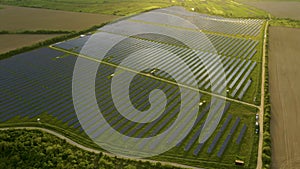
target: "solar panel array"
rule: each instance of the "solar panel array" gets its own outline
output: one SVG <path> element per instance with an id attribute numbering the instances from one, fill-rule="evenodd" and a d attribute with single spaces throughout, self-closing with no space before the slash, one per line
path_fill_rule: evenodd
<path id="1" fill-rule="evenodd" d="M 215 83 L 218 88 L 214 88 L 215 91 L 221 92 L 221 78 L 219 78 L 222 74 L 221 68 L 225 70 L 227 84 L 235 77 L 234 81 L 230 84 L 229 88 L 232 88 L 236 82 L 240 81 L 243 73 L 247 70 L 249 65 L 251 61 L 237 59 L 230 57 L 226 57 L 219 55 L 206 52 L 192 50 L 192 49 L 178 47 L 142 39 L 131 38 L 127 38 L 126 41 L 127 43 L 120 44 L 116 50 L 109 51 L 108 55 L 112 57 L 107 61 L 111 63 L 118 64 L 127 56 L 132 53 L 132 50 L 136 50 L 136 51 L 150 47 L 164 49 L 168 50 L 171 52 L 179 55 L 183 61 L 190 65 L 190 69 L 194 72 L 196 79 L 199 83 L 200 88 L 204 87 L 205 89 L 209 88 L 211 83 Z M 157 55 L 157 57 L 143 57 L 139 58 L 138 53 L 137 55 L 138 61 L 133 63 L 128 63 L 128 67 L 136 67 L 142 62 L 147 62 L 154 63 L 158 65 L 167 67 L 168 66 L 174 68 L 175 71 L 178 70 L 179 80 L 178 82 L 183 83 L 181 84 L 191 85 L 193 79 L 187 79 L 186 72 L 183 72 L 182 65 L 178 65 L 178 63 L 173 61 L 175 59 L 170 56 L 170 59 L 165 61 L 166 62 L 161 62 L 161 55 Z M 168 74 L 159 71 L 155 73 L 155 76 L 161 77 L 166 79 L 170 78 Z M 242 78 L 244 79 L 248 79 L 251 72 Z M 223 65 L 219 65 L 219 59 Z M 210 71 L 210 77 L 206 72 Z M 149 55 L 153 55 L 155 53 L 149 53 Z M 110 33 L 108 33 L 102 33 L 106 35 Z M 241 85 L 246 85 L 242 83 Z"/>
<path id="2" fill-rule="evenodd" d="M 229 142 L 237 127 L 240 121 L 240 118 L 238 117 L 235 122 L 230 131 L 230 132 L 226 138 L 217 154 L 218 157 L 221 157 L 223 154 Z"/>
<path id="3" fill-rule="evenodd" d="M 232 117 L 231 113 L 230 116 L 229 114 L 226 120 L 223 124 L 221 128 L 213 140 L 213 141 L 209 147 L 207 153 L 211 153 L 215 146 L 225 130 L 229 123 Z"/>
<path id="4" fill-rule="evenodd" d="M 83 131 L 74 111 L 71 92 L 71 82 L 73 68 L 76 58 L 73 56 L 61 57 L 66 54 L 47 48 L 43 48 L 32 52 L 22 54 L 0 62 L 1 66 L 1 96 L 1 122 L 6 121 L 16 116 L 33 118 L 45 112 L 68 124 L 68 125 Z M 161 82 L 151 79 L 146 79 L 142 76 L 135 79 L 136 84 L 131 90 L 135 97 L 131 98 L 137 102 L 143 102 L 143 104 L 139 104 L 139 109 L 145 109 L 147 106 L 147 102 L 143 96 L 147 95 L 144 91 L 145 89 L 152 90 L 159 87 L 165 91 L 167 95 L 173 100 L 167 108 L 167 112 L 173 112 L 168 116 L 160 118 L 154 123 L 148 126 L 142 124 L 134 125 L 116 117 L 116 114 L 112 106 L 107 101 L 103 103 L 103 113 L 106 117 L 116 129 L 135 137 L 142 137 L 147 135 L 155 135 L 166 128 L 168 122 L 175 118 L 176 114 L 174 110 L 178 109 L 178 104 L 175 99 L 180 96 L 176 88 Z M 202 148 L 206 144 L 201 144 L 197 143 L 203 124 L 204 117 L 210 109 L 210 103 L 205 103 L 207 104 L 202 110 L 196 120 L 194 127 L 196 131 L 184 144 L 178 144 L 183 146 L 183 150 L 188 152 L 191 150 L 194 155 L 198 155 Z M 87 125 L 87 132 L 96 137 L 106 130 L 93 116 L 89 116 L 89 112 L 96 111 L 92 108 L 85 106 L 86 115 L 81 122 Z M 224 132 L 230 121 L 232 115 L 230 114 L 225 121 L 213 142 L 217 143 L 219 133 Z M 96 90 L 104 90 L 105 86 L 103 81 L 97 83 Z M 111 73 L 108 66 L 100 70 L 105 76 Z M 230 105 L 228 102 L 224 109 L 224 113 L 228 111 Z M 81 105 L 88 105 L 83 97 Z M 179 133 L 174 133 L 167 139 L 171 139 Z M 150 118 L 150 115 L 143 118 Z M 239 138 L 243 137 L 241 133 Z M 214 145 L 209 148 L 213 149 Z M 43 57 L 39 56 L 43 53 Z M 119 93 L 121 97 L 123 93 Z M 106 93 L 103 97 L 107 97 Z M 62 83 L 57 83 L 58 80 Z M 155 144 L 150 145 L 155 147 Z"/>
<path id="5" fill-rule="evenodd" d="M 97 34 L 100 38 L 99 46 L 93 46 L 95 52 L 89 57 L 96 57 L 106 45 L 114 44 L 120 39 L 125 40 L 109 50 L 104 61 L 118 66 L 129 54 L 136 58 L 136 62 L 128 63 L 128 67 L 136 67 L 143 69 L 139 64 L 143 62 L 170 68 L 177 73 L 179 83 L 191 86 L 192 81 L 182 67 L 174 58 L 167 55 L 159 54 L 156 50 L 141 57 L 138 53 L 132 53 L 141 49 L 154 48 L 164 49 L 179 56 L 189 67 L 194 74 L 199 88 L 204 90 L 214 90 L 220 93 L 227 88 L 222 81 L 222 69 L 224 70 L 229 89 L 232 89 L 231 97 L 242 99 L 251 85 L 251 74 L 257 63 L 251 60 L 257 52 L 258 41 L 247 38 L 238 38 L 230 36 L 223 36 L 216 34 L 201 34 L 193 29 L 208 30 L 232 35 L 237 34 L 249 36 L 257 36 L 261 30 L 262 20 L 230 19 L 186 12 L 180 8 L 172 7 L 165 9 L 159 9 L 152 12 L 146 13 L 102 27 Z M 0 123 L 18 117 L 22 118 L 27 117 L 31 119 L 37 117 L 43 113 L 47 113 L 56 119 L 82 132 L 81 123 L 86 125 L 86 132 L 90 134 L 95 138 L 107 130 L 90 112 L 95 112 L 95 108 L 89 106 L 85 97 L 80 98 L 80 104 L 86 113 L 80 124 L 74 109 L 72 99 L 72 81 L 74 65 L 77 57 L 48 48 L 43 48 L 16 56 L 9 59 L 0 61 L 0 97 Z M 165 130 L 176 117 L 180 108 L 180 94 L 177 87 L 154 78 L 142 76 L 137 76 L 130 90 L 132 95 L 131 99 L 135 107 L 140 110 L 147 110 L 150 105 L 148 96 L 150 91 L 157 89 L 163 90 L 169 100 L 164 114 L 149 124 L 140 123 L 140 124 L 133 123 L 119 116 L 112 102 L 106 99 L 109 95 L 108 89 L 110 85 L 108 77 L 115 71 L 111 66 L 105 65 L 98 71 L 96 83 L 96 92 L 103 92 L 96 97 L 106 120 L 118 131 L 132 137 L 147 137 L 156 135 Z M 210 109 L 210 103 L 206 103 L 205 107 L 201 108 L 193 128 L 192 133 L 178 144 L 185 152 L 192 152 L 196 157 L 205 146 L 209 146 L 207 153 L 212 153 L 219 141 L 223 136 L 234 115 L 229 114 L 213 139 L 211 144 L 203 143 L 199 144 L 198 139 L 202 129 L 206 115 Z M 55 47 L 79 53 L 83 46 L 91 36 L 87 35 L 62 42 L 52 45 Z M 165 18 L 155 18 L 163 14 L 171 14 L 180 17 L 179 21 L 185 20 L 189 21 L 193 18 L 192 22 L 196 27 L 192 27 L 188 24 L 171 23 Z M 220 150 L 218 150 L 218 156 L 221 157 L 238 125 L 241 119 L 237 118 Z M 153 115 L 135 117 L 126 105 L 119 108 L 129 117 L 139 120 L 147 120 L 152 119 Z M 167 72 L 157 70 L 151 75 L 171 81 L 175 81 Z M 238 145 L 241 141 L 247 128 L 245 124 L 237 140 Z M 165 139 L 171 141 L 183 128 L 179 128 L 176 132 L 172 133 Z M 156 146 L 159 142 L 153 143 L 142 142 L 141 146 Z M 204 41 L 199 42 L 199 38 L 208 38 L 212 45 Z M 223 114 L 229 110 L 230 103 L 226 103 Z M 117 91 L 117 95 L 124 98 L 124 93 Z M 192 117 L 185 117 L 184 121 L 189 122 Z M 220 110 L 220 104 L 211 111 Z M 146 68 L 145 73 L 150 73 L 152 70 Z M 83 80 L 80 86 L 87 87 Z M 158 97 L 154 99 L 160 102 L 162 98 Z M 218 84 L 212 89 L 211 83 Z M 161 57 L 169 58 L 162 62 Z M 149 32 L 143 35 L 142 31 Z M 189 46 L 181 41 L 187 42 Z M 222 66 L 217 65 L 221 62 Z M 170 39 L 168 34 L 172 35 Z"/>
<path id="6" fill-rule="evenodd" d="M 107 25 L 99 29 L 101 31 L 126 36 L 130 36 L 134 34 L 135 38 L 158 42 L 175 46 L 185 47 L 183 43 L 179 43 L 175 39 L 179 40 L 183 42 L 188 42 L 193 49 L 212 52 L 217 52 L 222 55 L 238 57 L 243 57 L 248 56 L 257 45 L 257 41 L 249 39 L 245 39 L 218 35 L 201 33 L 194 31 L 189 30 L 170 27 L 163 27 L 147 23 L 139 22 L 133 22 L 129 20 L 124 20 L 113 24 Z M 176 38 L 173 40 L 168 39 L 164 36 L 155 36 L 147 34 L 138 34 L 143 32 L 152 33 L 163 35 L 168 35 Z M 200 39 L 206 39 L 210 41 L 210 44 L 205 40 L 198 41 Z"/>
<path id="7" fill-rule="evenodd" d="M 35 117 L 41 113 L 46 112 L 49 114 L 57 115 L 60 119 L 65 120 L 67 114 L 74 112 L 72 104 L 71 89 L 66 87 L 71 85 L 72 80 L 73 65 L 76 61 L 76 57 L 66 57 L 58 59 L 55 58 L 65 54 L 48 48 L 43 48 L 29 53 L 25 53 L 6 60 L 1 60 L 0 65 L 1 75 L 0 73 L 1 85 L 1 94 L 5 97 L 1 97 L 1 110 L 0 119 L 2 123 L 16 116 L 24 117 L 27 116 L 31 118 Z"/>
<path id="8" fill-rule="evenodd" d="M 193 23 L 198 29 L 202 30 L 206 30 L 210 31 L 236 35 L 240 34 L 241 35 L 257 36 L 260 33 L 263 21 L 258 19 L 233 19 L 218 17 L 217 18 L 197 13 L 185 11 L 184 8 L 178 7 L 169 7 L 171 8 L 158 9 L 151 12 L 145 13 L 130 18 L 134 20 L 139 20 L 147 22 L 153 22 L 161 24 L 165 24 L 168 23 L 172 26 L 176 26 L 181 25 L 186 26 L 186 28 L 194 29 L 186 24 L 182 24 L 182 20 Z M 174 15 L 180 18 L 180 23 L 174 22 L 173 20 L 169 23 L 167 17 L 161 18 L 161 14 L 165 14 L 167 16 Z"/>
<path id="9" fill-rule="evenodd" d="M 226 87 L 222 85 L 222 78 L 220 78 L 222 74 L 221 67 L 225 67 L 226 78 L 226 82 L 231 83 L 229 87 L 231 89 L 235 84 L 241 80 L 242 74 L 246 71 L 250 61 L 244 59 L 252 59 L 257 52 L 255 48 L 258 44 L 258 42 L 250 39 L 216 35 L 217 34 L 204 34 L 190 29 L 200 29 L 189 24 L 185 24 L 182 18 L 176 19 L 164 15 L 166 11 L 173 12 L 176 17 L 178 12 L 182 15 L 189 15 L 194 17 L 205 18 L 205 21 L 209 20 L 225 22 L 223 24 L 227 25 L 233 23 L 255 24 L 260 25 L 264 22 L 257 20 L 239 20 L 216 17 L 211 17 L 188 12 L 183 9 L 172 7 L 171 8 L 161 9 L 146 13 L 141 14 L 134 17 L 107 25 L 99 29 L 104 44 L 109 39 L 112 41 L 122 38 L 127 38 L 127 43 L 125 43 L 117 49 L 109 53 L 112 57 L 107 60 L 108 62 L 117 63 L 124 58 L 119 55 L 126 56 L 132 52 L 132 46 L 134 46 L 135 50 L 144 49 L 148 47 L 157 48 L 163 48 L 180 55 L 183 60 L 190 65 L 197 78 L 200 88 L 209 89 L 211 84 L 217 84 L 211 89 L 220 94 Z M 53 45 L 69 50 L 75 50 L 81 49 L 83 45 L 90 35 Z M 165 66 L 175 67 L 179 70 L 183 70 L 171 58 L 161 65 Z M 188 85 L 191 85 L 191 79 L 187 79 L 184 73 L 177 71 L 181 76 L 180 83 Z M 159 57 L 149 60 L 145 57 L 138 60 L 139 64 L 143 61 L 149 61 L 153 63 L 160 63 Z M 159 71 L 154 73 L 156 76 L 168 79 L 170 78 L 168 74 Z M 214 71 L 208 77 L 207 68 Z M 217 59 L 222 61 L 223 66 L 218 65 Z M 243 83 L 238 86 L 236 90 L 247 84 Z M 204 40 L 198 41 L 206 38 L 211 42 L 211 44 Z M 171 25 L 176 22 L 180 22 L 177 26 Z M 159 22 L 163 22 L 165 26 L 159 25 Z M 240 57 L 242 60 L 235 60 L 236 57 Z M 250 74 L 242 79 L 248 79 Z M 190 44 L 187 47 L 185 43 Z M 216 66 L 218 69 L 213 70 Z M 93 55 L 97 56 L 97 52 Z M 227 56 L 231 56 L 228 60 Z M 232 66 L 233 61 L 236 61 Z M 230 96 L 235 96 L 235 93 Z M 247 61 L 246 65 L 243 64 Z M 66 48 L 63 46 L 69 46 Z"/>

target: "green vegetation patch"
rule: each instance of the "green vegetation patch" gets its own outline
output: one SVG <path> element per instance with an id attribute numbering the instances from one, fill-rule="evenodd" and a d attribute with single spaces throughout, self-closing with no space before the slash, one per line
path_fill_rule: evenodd
<path id="1" fill-rule="evenodd" d="M 300 20 L 295 20 L 287 18 L 283 19 L 277 18 L 276 19 L 272 19 L 270 22 L 270 26 L 281 26 L 295 28 L 300 28 Z"/>
<path id="2" fill-rule="evenodd" d="M 107 156 L 101 153 L 99 154 L 88 152 L 71 145 L 64 140 L 58 138 L 50 134 L 37 130 L 30 130 L 22 129 L 20 130 L 2 130 L 0 133 L 0 168 L 74 168 L 84 168 L 89 169 L 102 168 L 113 168 L 136 169 L 152 169 L 154 168 L 175 169 L 180 167 L 169 166 L 158 163 L 155 164 L 148 162 L 136 161 Z"/>

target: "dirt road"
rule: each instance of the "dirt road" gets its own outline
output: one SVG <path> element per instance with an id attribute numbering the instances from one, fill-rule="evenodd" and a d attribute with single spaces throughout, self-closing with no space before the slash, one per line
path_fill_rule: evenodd
<path id="1" fill-rule="evenodd" d="M 267 36 L 266 35 L 269 21 L 267 21 L 264 30 L 264 37 L 263 44 L 262 67 L 262 72 L 261 77 L 262 75 L 261 84 L 261 104 L 259 110 L 259 124 L 260 128 L 259 137 L 258 154 L 257 161 L 257 169 L 261 169 L 262 167 L 262 157 L 263 139 L 263 125 L 264 107 L 264 97 L 265 97 L 264 93 L 265 75 L 265 66 L 264 66 L 266 62 L 266 56 L 265 56 Z"/>
<path id="2" fill-rule="evenodd" d="M 270 81 L 271 102 L 272 114 L 271 125 L 272 147 L 272 169 L 296 169 L 300 168 L 300 133 L 299 131 L 300 125 L 300 50 L 299 43 L 300 45 L 300 29 L 285 28 L 279 27 L 270 27 L 270 42 L 269 59 Z"/>

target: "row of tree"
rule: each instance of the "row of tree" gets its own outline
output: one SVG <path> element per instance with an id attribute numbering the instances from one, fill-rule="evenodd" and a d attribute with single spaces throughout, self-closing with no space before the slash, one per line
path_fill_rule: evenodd
<path id="1" fill-rule="evenodd" d="M 2 30 L 1 32 L 0 30 L 0 34 L 62 34 L 75 33 L 75 31 L 61 30 L 30 30 L 18 31 L 14 31 Z"/>
<path id="2" fill-rule="evenodd" d="M 267 33 L 266 52 L 265 57 L 266 57 L 265 72 L 265 96 L 264 101 L 265 105 L 264 110 L 264 123 L 263 130 L 264 128 L 263 135 L 263 155 L 262 153 L 263 167 L 265 169 L 269 169 L 271 164 L 271 142 L 270 127 L 271 113 L 270 98 L 269 83 L 269 79 L 268 60 L 269 56 L 268 55 L 268 40 L 269 30 L 267 27 Z"/>

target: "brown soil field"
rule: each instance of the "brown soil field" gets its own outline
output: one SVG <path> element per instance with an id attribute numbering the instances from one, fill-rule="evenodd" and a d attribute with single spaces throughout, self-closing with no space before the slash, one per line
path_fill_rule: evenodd
<path id="1" fill-rule="evenodd" d="M 9 6 L 0 6 L 4 8 L 0 10 L 0 26 L 0 30 L 18 31 L 21 30 L 81 30 L 86 29 L 95 25 L 99 25 L 102 23 L 113 20 L 118 18 L 117 16 L 100 14 L 95 14 L 74 12 L 70 12 L 54 10 L 42 9 L 21 7 Z"/>
<path id="2" fill-rule="evenodd" d="M 247 4 L 266 11 L 277 17 L 286 18 L 288 18 L 300 20 L 300 2 L 285 1 L 281 2 L 277 1 L 266 1 L 262 2 L 252 1 L 246 1 L 245 3 Z"/>
<path id="3" fill-rule="evenodd" d="M 300 169 L 300 89 L 300 50 L 299 46 L 300 42 L 300 29 L 277 27 L 270 27 L 269 69 L 270 77 L 271 106 L 272 110 L 271 128 L 272 146 L 272 169 Z"/>
<path id="4" fill-rule="evenodd" d="M 41 41 L 52 38 L 56 36 L 61 36 L 61 34 L 59 35 L 54 34 L 48 35 L 38 35 L 20 34 L 10 34 L 6 35 L 0 35 L 0 53 L 4 53 L 14 49 L 21 48 L 21 47 L 28 46 Z"/>

